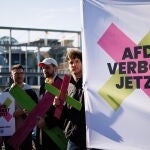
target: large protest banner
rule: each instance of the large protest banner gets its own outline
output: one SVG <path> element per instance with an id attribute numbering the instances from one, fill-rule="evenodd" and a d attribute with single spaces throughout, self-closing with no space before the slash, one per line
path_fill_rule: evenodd
<path id="1" fill-rule="evenodd" d="M 87 136 L 87 147 L 91 148 L 115 150 L 150 150 L 150 144 L 149 140 L 150 138 L 150 18 L 150 1 L 146 0 L 82 0 L 82 10 L 83 30 L 82 34 L 83 44 L 83 74 L 85 93 L 85 106 L 86 114 Z"/>
<path id="2" fill-rule="evenodd" d="M 10 92 L 2 92 L 4 93 L 0 93 L 0 136 L 8 136 L 12 135 L 15 131 L 15 117 L 14 119 L 13 114 L 15 110 L 15 105 L 14 101 L 15 101 L 13 97 L 8 93 Z"/>

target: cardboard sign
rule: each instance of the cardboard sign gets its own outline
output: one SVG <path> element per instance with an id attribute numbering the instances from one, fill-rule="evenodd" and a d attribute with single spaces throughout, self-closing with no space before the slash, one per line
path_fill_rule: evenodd
<path id="1" fill-rule="evenodd" d="M 11 136 L 15 131 L 15 117 L 14 119 L 13 114 L 15 110 L 15 106 L 14 99 L 9 93 L 10 92 L 2 92 L 4 93 L 0 93 L 0 136 Z"/>

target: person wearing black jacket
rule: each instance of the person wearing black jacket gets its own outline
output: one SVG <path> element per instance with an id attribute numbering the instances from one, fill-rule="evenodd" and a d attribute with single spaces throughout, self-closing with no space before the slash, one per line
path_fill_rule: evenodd
<path id="1" fill-rule="evenodd" d="M 20 64 L 16 64 L 18 65 L 14 65 L 11 70 L 11 74 L 10 76 L 13 82 L 11 86 L 10 87 L 5 89 L 4 92 L 10 92 L 8 91 L 16 85 L 20 86 L 36 103 L 38 102 L 38 98 L 36 94 L 33 90 L 28 84 L 24 82 L 25 76 L 24 69 L 22 65 Z M 15 102 L 15 111 L 13 115 L 15 117 L 16 131 L 22 123 L 23 121 L 27 116 L 29 112 L 24 109 L 17 104 L 17 102 Z M 24 141 L 19 148 L 19 150 L 32 150 L 33 146 L 32 148 L 32 130 L 30 133 Z M 10 137 L 2 137 L 4 138 L 5 150 L 15 150 L 11 147 L 12 146 L 8 144 L 7 141 Z"/>
<path id="2" fill-rule="evenodd" d="M 46 114 L 46 117 L 40 116 L 38 116 L 37 125 L 38 129 L 37 127 L 37 150 L 41 150 L 39 149 L 46 150 L 59 150 L 58 146 L 54 143 L 50 137 L 48 137 L 48 135 L 41 129 L 44 128 L 46 126 L 50 129 L 55 126 L 58 126 L 62 128 L 62 127 L 60 122 L 61 121 L 54 117 L 54 115 L 55 108 L 52 104 Z M 62 80 L 57 74 L 57 69 L 58 65 L 55 59 L 51 58 L 45 58 L 43 61 L 38 64 L 38 66 L 42 68 L 45 80 L 45 82 L 41 85 L 39 94 L 40 99 L 42 99 L 46 91 L 45 90 L 45 83 L 53 84 L 56 80 L 60 82 L 62 82 Z"/>
<path id="3" fill-rule="evenodd" d="M 71 50 L 69 51 L 68 51 L 66 56 L 66 60 L 68 64 L 68 67 L 71 73 L 71 78 L 68 90 L 68 96 L 72 97 L 81 102 L 82 103 L 82 107 L 80 111 L 77 110 L 71 106 L 66 103 L 63 109 L 61 120 L 64 121 L 64 131 L 65 135 L 68 140 L 67 150 L 85 150 L 86 148 L 86 128 L 85 117 L 84 98 L 84 94 L 82 86 L 82 55 L 81 51 L 77 50 Z M 60 102 L 60 101 L 56 96 L 53 104 L 55 107 L 59 106 Z"/>

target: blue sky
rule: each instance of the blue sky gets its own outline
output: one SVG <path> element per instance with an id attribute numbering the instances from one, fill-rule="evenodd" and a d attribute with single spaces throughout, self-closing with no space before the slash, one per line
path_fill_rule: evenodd
<path id="1" fill-rule="evenodd" d="M 67 30 L 71 30 L 80 31 L 81 29 L 81 23 L 80 4 L 80 0 L 1 0 L 0 3 L 0 11 L 1 9 L 0 18 L 0 26 L 17 27 L 35 28 L 54 29 Z"/>

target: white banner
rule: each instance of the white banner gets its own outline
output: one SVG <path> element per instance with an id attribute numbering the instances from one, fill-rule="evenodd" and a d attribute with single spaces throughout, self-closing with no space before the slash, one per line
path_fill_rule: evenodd
<path id="1" fill-rule="evenodd" d="M 14 119 L 13 115 L 15 109 L 15 106 L 14 101 L 15 101 L 13 97 L 8 93 L 10 92 L 2 92 L 4 93 L 0 93 L 0 136 L 8 136 L 12 135 L 15 131 L 15 117 Z"/>
<path id="2" fill-rule="evenodd" d="M 86 114 L 87 136 L 87 147 L 90 148 L 117 150 L 150 150 L 150 17 L 150 0 L 82 0 L 83 22 L 83 74 L 85 93 L 85 106 Z"/>

